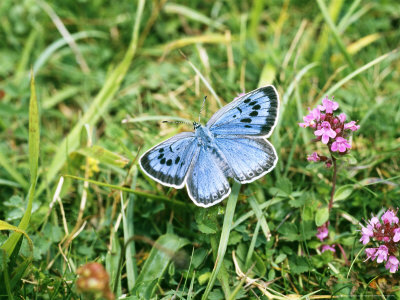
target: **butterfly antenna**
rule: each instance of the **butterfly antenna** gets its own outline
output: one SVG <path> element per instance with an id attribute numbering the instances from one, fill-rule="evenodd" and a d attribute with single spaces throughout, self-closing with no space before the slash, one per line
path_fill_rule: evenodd
<path id="1" fill-rule="evenodd" d="M 184 121 L 169 121 L 165 120 L 161 122 L 164 123 L 169 123 L 182 124 L 180 123 L 185 124 L 192 125 L 192 123 Z"/>
<path id="2" fill-rule="evenodd" d="M 206 95 L 203 100 L 203 101 L 199 114 L 199 124 L 201 120 L 201 114 L 204 109 L 205 105 L 205 102 L 207 97 Z"/>

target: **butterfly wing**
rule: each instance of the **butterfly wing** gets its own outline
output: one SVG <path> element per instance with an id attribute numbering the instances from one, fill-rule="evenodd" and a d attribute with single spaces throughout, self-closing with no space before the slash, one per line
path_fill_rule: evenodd
<path id="1" fill-rule="evenodd" d="M 202 147 L 200 150 L 197 160 L 189 172 L 186 182 L 188 194 L 192 200 L 197 206 L 208 207 L 216 204 L 221 201 L 229 195 L 231 191 L 230 186 L 224 172 L 227 167 L 224 161 L 218 158 L 214 152 Z"/>
<path id="2" fill-rule="evenodd" d="M 222 153 L 226 160 L 230 168 L 233 173 L 233 177 L 238 181 L 242 183 L 249 183 L 263 176 L 274 168 L 278 160 L 278 157 L 274 148 L 268 141 L 263 138 L 255 137 L 242 137 L 238 136 L 233 138 L 229 137 L 220 136 L 215 139 L 215 143 Z"/>
<path id="3" fill-rule="evenodd" d="M 193 132 L 184 132 L 178 134 L 171 138 L 157 145 L 146 152 L 140 158 L 139 163 L 143 171 L 154 180 L 164 185 L 176 188 L 182 188 L 185 183 L 185 179 L 192 162 L 196 161 L 199 151 L 199 149 Z"/>
<path id="4" fill-rule="evenodd" d="M 265 87 L 259 88 L 240 97 L 224 107 L 214 114 L 206 125 L 214 135 L 228 135 L 265 136 L 269 136 L 276 124 L 279 107 L 279 96 L 274 86 L 270 85 Z"/>

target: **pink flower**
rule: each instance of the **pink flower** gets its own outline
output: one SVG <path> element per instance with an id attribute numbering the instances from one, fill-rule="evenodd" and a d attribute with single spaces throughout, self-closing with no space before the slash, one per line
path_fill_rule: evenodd
<path id="1" fill-rule="evenodd" d="M 341 123 L 344 123 L 346 119 L 346 115 L 343 113 L 342 113 L 338 115 L 338 118 Z"/>
<path id="2" fill-rule="evenodd" d="M 379 228 L 381 225 L 378 218 L 376 217 L 372 217 L 369 223 L 374 227 Z"/>
<path id="3" fill-rule="evenodd" d="M 373 230 L 373 226 L 369 224 L 367 227 L 362 226 L 361 232 L 362 230 L 362 236 L 360 240 L 364 245 L 368 243 L 369 242 L 371 237 L 373 237 L 374 233 Z"/>
<path id="4" fill-rule="evenodd" d="M 327 225 L 323 225 L 317 228 L 318 232 L 316 235 L 318 239 L 319 238 L 321 242 L 326 238 L 328 237 L 328 234 L 329 232 L 326 226 Z"/>
<path id="5" fill-rule="evenodd" d="M 381 245 L 376 252 L 377 259 L 377 263 L 380 263 L 387 260 L 388 253 L 388 249 L 387 246 L 383 245 Z"/>
<path id="6" fill-rule="evenodd" d="M 321 117 L 320 111 L 316 108 L 312 110 L 311 111 L 309 107 L 308 109 L 310 113 L 309 114 L 309 115 L 303 117 L 304 123 L 299 123 L 299 126 L 305 128 L 310 126 L 311 127 L 315 127 L 315 121 L 319 121 Z"/>
<path id="7" fill-rule="evenodd" d="M 400 241 L 400 228 L 397 228 L 393 230 L 394 235 L 393 237 L 393 241 L 396 242 Z"/>
<path id="8" fill-rule="evenodd" d="M 334 152 L 339 150 L 339 152 L 345 152 L 346 150 L 351 148 L 351 146 L 348 142 L 347 140 L 342 137 L 337 137 L 335 141 L 333 142 L 331 146 L 331 150 L 334 151 Z"/>
<path id="9" fill-rule="evenodd" d="M 360 127 L 358 124 L 357 126 L 355 121 L 350 121 L 352 122 L 347 123 L 344 125 L 344 129 L 350 129 L 352 131 L 357 131 Z"/>
<path id="10" fill-rule="evenodd" d="M 335 247 L 335 245 L 329 246 L 331 245 L 323 245 L 321 248 L 321 253 L 322 253 L 329 250 L 329 251 L 336 252 Z"/>
<path id="11" fill-rule="evenodd" d="M 320 158 L 316 152 L 311 153 L 313 154 L 307 156 L 307 160 L 309 161 L 313 161 L 316 162 L 320 161 Z"/>
<path id="12" fill-rule="evenodd" d="M 339 107 L 339 104 L 336 102 L 329 100 L 330 99 L 326 96 L 322 101 L 323 105 L 319 105 L 318 107 L 320 111 L 326 111 L 326 113 L 331 113 Z"/>
<path id="13" fill-rule="evenodd" d="M 336 133 L 331 127 L 330 123 L 326 121 L 325 121 L 321 123 L 321 129 L 317 130 L 314 132 L 315 136 L 322 136 L 322 143 L 326 144 L 329 142 L 329 138 L 335 138 L 336 134 Z"/>
<path id="14" fill-rule="evenodd" d="M 388 269 L 389 269 L 391 273 L 395 273 L 398 269 L 399 264 L 399 260 L 394 256 L 390 256 L 385 266 L 387 270 Z"/>
<path id="15" fill-rule="evenodd" d="M 369 259 L 374 260 L 376 258 L 376 254 L 377 248 L 366 248 L 365 251 L 367 255 L 367 259 L 364 261 L 367 261 Z"/>
<path id="16" fill-rule="evenodd" d="M 394 224 L 398 224 L 399 220 L 399 219 L 396 215 L 392 210 L 388 210 L 382 215 L 381 219 L 385 224 L 389 223 L 390 225 L 393 221 Z"/>

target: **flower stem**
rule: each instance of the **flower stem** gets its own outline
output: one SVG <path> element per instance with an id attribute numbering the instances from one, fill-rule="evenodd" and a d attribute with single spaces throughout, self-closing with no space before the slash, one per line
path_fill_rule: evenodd
<path id="1" fill-rule="evenodd" d="M 331 210 L 333 205 L 333 201 L 335 192 L 336 185 L 337 173 L 337 166 L 336 159 L 333 155 L 331 150 L 329 149 L 331 156 L 331 157 L 333 164 L 333 170 L 332 183 L 332 187 L 330 200 L 328 208 L 330 212 Z"/>

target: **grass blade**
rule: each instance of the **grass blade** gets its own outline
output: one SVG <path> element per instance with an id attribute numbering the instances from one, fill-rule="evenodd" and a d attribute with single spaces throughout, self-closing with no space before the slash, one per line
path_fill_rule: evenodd
<path id="1" fill-rule="evenodd" d="M 171 199 L 168 197 L 151 194 L 128 188 L 116 185 L 109 184 L 89 179 L 86 179 L 82 177 L 79 177 L 71 175 L 63 175 L 64 177 L 84 181 L 95 184 L 99 186 L 109 187 L 110 188 L 122 191 L 133 193 L 133 194 L 151 199 L 159 200 L 171 203 L 171 204 L 183 207 L 190 207 L 190 203 L 182 202 Z"/>
<path id="2" fill-rule="evenodd" d="M 338 43 L 339 48 L 346 60 L 353 70 L 355 69 L 355 65 L 342 40 L 337 29 L 330 16 L 327 8 L 323 0 L 317 0 L 317 4 L 318 4 L 322 14 L 327 24 L 331 30 L 333 34 L 334 40 L 335 38 L 337 45 Z"/>
<path id="3" fill-rule="evenodd" d="M 15 167 L 10 164 L 10 159 L 5 156 L 0 151 L 0 166 L 4 168 L 4 169 L 15 181 L 19 183 L 19 185 L 27 189 L 28 189 L 29 185 L 27 181 L 23 177 L 16 169 Z"/>
<path id="4" fill-rule="evenodd" d="M 399 52 L 399 48 L 398 48 L 375 59 L 361 67 L 356 70 L 348 75 L 333 86 L 326 92 L 326 95 L 331 95 L 342 86 L 350 80 L 361 73 L 373 66 L 390 57 L 390 58 L 394 58 Z"/>
<path id="5" fill-rule="evenodd" d="M 205 291 L 201 299 L 208 299 L 209 294 L 214 285 L 218 273 L 222 265 L 224 256 L 226 251 L 230 233 L 232 226 L 233 218 L 240 189 L 241 184 L 235 181 L 234 181 L 231 194 L 228 199 L 225 214 L 220 240 L 216 261 L 209 281 Z"/>
<path id="6" fill-rule="evenodd" d="M 24 231 L 27 229 L 31 215 L 31 213 L 35 191 L 37 179 L 39 152 L 40 129 L 39 122 L 39 117 L 35 86 L 33 71 L 31 73 L 31 81 L 30 86 L 31 92 L 29 108 L 29 157 L 30 177 L 31 183 L 28 194 L 28 204 L 25 212 L 18 226 L 18 230 Z M 10 256 L 19 239 L 22 233 L 15 230 L 13 233 L 6 241 L 1 247 L 6 251 Z"/>
<path id="7" fill-rule="evenodd" d="M 173 257 L 179 249 L 183 247 L 190 242 L 173 234 L 164 234 L 158 238 L 150 252 L 149 256 L 145 263 L 141 272 L 137 279 L 134 290 L 139 297 L 145 299 L 150 298 L 154 292 L 156 287 L 156 284 L 148 285 L 152 282 L 156 283 L 157 282 L 162 279 L 164 273 Z"/>

